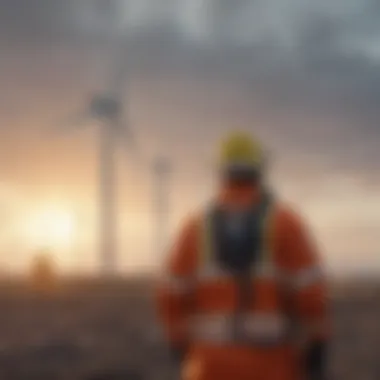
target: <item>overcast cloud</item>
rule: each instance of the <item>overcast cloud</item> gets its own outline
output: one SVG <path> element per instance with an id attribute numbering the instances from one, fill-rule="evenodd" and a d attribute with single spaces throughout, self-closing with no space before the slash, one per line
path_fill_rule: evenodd
<path id="1" fill-rule="evenodd" d="M 344 148 L 349 144 L 353 164 L 360 159 L 360 165 L 374 165 L 380 134 L 377 118 L 380 93 L 380 21 L 380 8 L 376 1 L 326 0 L 317 2 L 304 0 L 238 1 L 231 2 L 220 0 L 184 0 L 180 1 L 140 0 L 89 1 L 25 0 L 7 1 L 1 0 L 1 38 L 8 46 L 19 49 L 35 45 L 37 49 L 49 49 L 57 52 L 72 47 L 74 55 L 79 53 L 73 49 L 79 45 L 85 50 L 80 53 L 84 60 L 86 50 L 90 52 L 89 41 L 100 42 L 106 31 L 115 33 L 126 25 L 131 38 L 129 62 L 135 73 L 145 69 L 151 75 L 169 76 L 173 71 L 185 78 L 226 82 L 234 81 L 241 89 L 241 102 L 260 104 L 261 114 L 255 117 L 278 132 L 283 131 L 295 138 L 299 130 L 305 131 L 298 138 L 305 138 L 306 150 L 318 143 L 317 149 L 326 144 L 327 152 L 338 149 L 347 161 Z M 30 65 L 38 61 L 38 53 L 30 54 Z M 4 76 L 11 74 L 2 70 Z M 315 119 L 320 120 L 315 127 Z"/>
<path id="2" fill-rule="evenodd" d="M 116 41 L 122 37 L 127 44 L 131 121 L 145 147 L 167 147 L 184 173 L 178 175 L 178 183 L 190 193 L 194 177 L 187 178 L 191 165 L 203 167 L 200 159 L 194 159 L 194 153 L 203 159 L 219 134 L 231 127 L 247 128 L 258 133 L 275 153 L 278 178 L 293 181 L 304 194 L 340 178 L 350 177 L 361 190 L 364 197 L 380 188 L 380 109 L 380 4 L 374 0 L 144 0 L 0 0 L 0 80 L 7 90 L 0 93 L 0 134 L 11 142 L 2 148 L 0 166 L 6 178 L 28 178 L 18 164 L 21 155 L 33 151 L 36 159 L 28 164 L 35 173 L 48 164 L 37 158 L 45 148 L 37 141 L 38 129 L 75 111 L 87 93 L 106 81 L 106 70 L 112 67 L 107 53 L 119 51 Z M 67 163 L 79 158 L 85 163 L 86 149 L 78 150 L 61 161 Z M 36 141 L 32 147 L 29 142 L 33 137 Z M 24 131 L 21 138 L 17 130 Z"/>

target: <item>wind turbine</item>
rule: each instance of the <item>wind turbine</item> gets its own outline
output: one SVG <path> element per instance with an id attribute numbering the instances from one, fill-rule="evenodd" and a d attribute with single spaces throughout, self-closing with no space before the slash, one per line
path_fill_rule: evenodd
<path id="1" fill-rule="evenodd" d="M 154 206 L 156 217 L 155 221 L 156 231 L 156 237 L 154 240 L 155 244 L 153 249 L 158 251 L 160 263 L 161 263 L 165 252 L 168 235 L 168 229 L 170 222 L 170 211 L 169 198 L 170 192 L 168 180 L 170 175 L 172 172 L 172 165 L 169 158 L 164 156 L 157 156 L 154 161 L 152 166 L 154 183 L 153 187 L 154 191 L 153 198 L 154 196 Z"/>
<path id="2" fill-rule="evenodd" d="M 59 128 L 67 130 L 79 129 L 87 125 L 88 120 L 96 122 L 98 129 L 98 152 L 99 222 L 99 257 L 102 275 L 113 276 L 117 269 L 117 232 L 118 226 L 116 206 L 116 151 L 132 152 L 138 164 L 153 170 L 155 191 L 155 199 L 157 219 L 157 247 L 162 253 L 169 213 L 167 197 L 169 193 L 166 180 L 171 169 L 170 160 L 162 156 L 156 156 L 153 160 L 147 159 L 137 147 L 136 141 L 129 125 L 127 110 L 129 102 L 128 91 L 129 68 L 127 55 L 129 42 L 125 33 L 126 25 L 123 31 L 119 29 L 116 35 L 106 33 L 103 41 L 107 48 L 108 56 L 104 58 L 104 55 L 95 57 L 95 62 L 102 65 L 104 70 L 108 58 L 115 63 L 111 67 L 109 80 L 104 89 L 99 91 L 92 97 L 83 110 L 69 118 Z M 96 78 L 97 83 L 100 78 Z"/>
<path id="3" fill-rule="evenodd" d="M 125 35 L 126 26 L 123 30 L 118 29 L 116 34 L 112 32 L 112 22 L 107 18 L 103 19 L 108 29 L 103 33 L 101 41 L 104 45 L 107 54 L 104 54 L 104 49 L 100 49 L 101 55 L 96 54 L 94 62 L 103 69 L 110 69 L 108 83 L 92 97 L 83 110 L 65 120 L 57 129 L 67 131 L 84 128 L 90 120 L 98 129 L 98 161 L 99 215 L 99 256 L 102 275 L 115 275 L 117 267 L 117 232 L 118 228 L 116 206 L 116 152 L 121 149 L 130 151 L 136 149 L 128 121 L 127 112 L 128 100 L 127 85 L 128 73 L 127 54 L 129 41 Z M 96 77 L 95 83 L 99 83 L 103 78 Z"/>
<path id="4" fill-rule="evenodd" d="M 99 256 L 103 273 L 107 275 L 115 274 L 117 266 L 117 256 L 116 249 L 117 231 L 116 196 L 116 151 L 121 148 L 125 149 L 126 142 L 131 149 L 132 147 L 132 134 L 128 127 L 124 112 L 122 93 L 115 88 L 108 93 L 100 93 L 94 96 L 88 105 L 85 113 L 85 117 L 98 122 L 98 164 L 99 198 L 99 239 L 100 237 Z M 121 81 L 123 78 L 121 72 L 116 74 Z"/>

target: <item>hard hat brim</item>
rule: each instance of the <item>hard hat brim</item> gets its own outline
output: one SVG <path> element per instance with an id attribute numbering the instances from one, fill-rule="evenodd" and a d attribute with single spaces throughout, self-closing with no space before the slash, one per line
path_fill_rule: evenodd
<path id="1" fill-rule="evenodd" d="M 237 182 L 242 182 L 240 181 L 249 182 L 253 182 L 257 180 L 261 177 L 261 171 L 259 167 L 250 165 L 229 165 L 221 169 L 223 178 L 230 181 Z"/>

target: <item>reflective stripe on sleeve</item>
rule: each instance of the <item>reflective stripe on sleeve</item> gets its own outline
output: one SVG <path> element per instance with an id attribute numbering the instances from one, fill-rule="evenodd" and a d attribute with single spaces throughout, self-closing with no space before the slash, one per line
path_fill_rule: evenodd
<path id="1" fill-rule="evenodd" d="M 273 252 L 274 232 L 274 224 L 276 208 L 274 205 L 271 205 L 264 219 L 263 224 L 263 235 L 262 258 L 263 262 L 271 262 L 273 258 L 272 256 Z"/>
<path id="2" fill-rule="evenodd" d="M 200 264 L 202 267 L 205 263 L 210 262 L 213 249 L 212 234 L 212 225 L 211 216 L 208 208 L 202 217 L 202 221 L 200 224 L 200 244 L 199 248 L 200 260 Z"/>

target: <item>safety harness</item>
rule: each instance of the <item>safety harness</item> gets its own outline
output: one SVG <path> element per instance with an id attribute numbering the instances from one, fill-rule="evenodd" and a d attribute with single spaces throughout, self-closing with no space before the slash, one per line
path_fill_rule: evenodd
<path id="1" fill-rule="evenodd" d="M 238 298 L 236 308 L 227 322 L 226 328 L 231 332 L 229 337 L 232 341 L 251 344 L 250 338 L 246 332 L 246 317 L 251 312 L 254 299 L 252 280 L 259 272 L 268 271 L 273 267 L 271 246 L 272 240 L 273 223 L 272 218 L 275 205 L 272 195 L 266 194 L 258 206 L 250 210 L 243 218 L 240 237 L 234 238 L 228 235 L 227 229 L 228 215 L 216 206 L 210 209 L 204 219 L 203 237 L 201 250 L 202 256 L 201 266 L 205 267 L 216 266 L 224 273 L 231 277 L 237 289 Z M 262 344 L 270 344 L 272 340 L 263 338 Z M 267 325 L 270 321 L 263 316 L 261 322 Z"/>

